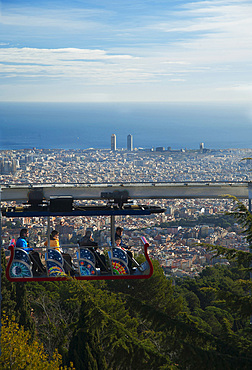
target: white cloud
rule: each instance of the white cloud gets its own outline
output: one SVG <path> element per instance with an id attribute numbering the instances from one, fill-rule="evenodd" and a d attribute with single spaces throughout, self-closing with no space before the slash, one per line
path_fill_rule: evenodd
<path id="1" fill-rule="evenodd" d="M 111 60 L 111 61 L 120 59 L 124 60 L 133 59 L 134 57 L 130 55 L 116 55 L 110 54 L 103 50 L 93 49 L 62 48 L 54 49 L 46 49 L 30 48 L 24 47 L 26 48 L 4 48 L 0 49 L 0 57 L 2 62 L 17 63 L 37 63 L 46 65 L 51 63 L 63 63 L 67 61 L 88 60 Z"/>
<path id="2" fill-rule="evenodd" d="M 249 61 L 252 57 L 252 6 L 251 2 L 243 1 L 202 1 L 188 4 L 184 6 L 184 11 L 174 12 L 174 19 L 168 19 L 167 22 L 161 22 L 154 24 L 148 26 L 151 29 L 172 35 L 174 42 L 167 38 L 169 42 L 167 46 L 173 55 L 189 62 L 197 63 L 211 63 L 240 62 Z"/>
<path id="3" fill-rule="evenodd" d="M 161 62 L 150 59 L 145 59 L 126 54 L 110 54 L 103 50 L 75 49 L 77 48 L 55 49 L 17 48 L 0 48 L 0 71 L 2 77 L 6 76 L 10 77 L 11 73 L 16 76 L 29 79 L 42 77 L 55 78 L 81 78 L 83 82 L 88 83 L 99 84 L 104 83 L 108 84 L 129 83 L 135 83 L 154 80 L 173 74 L 170 68 L 176 68 L 176 62 L 169 64 L 166 66 Z M 184 65 L 180 61 L 177 66 Z"/>
<path id="4" fill-rule="evenodd" d="M 3 43 L 0 48 L 0 77 L 13 86 L 13 90 L 18 86 L 27 84 L 30 88 L 33 80 L 35 89 L 41 83 L 51 88 L 64 83 L 66 87 L 62 94 L 74 97 L 74 88 L 81 91 L 94 88 L 99 96 L 109 96 L 108 89 L 118 89 L 114 95 L 123 100 L 128 92 L 131 96 L 133 90 L 146 100 L 150 100 L 165 97 L 165 99 L 180 98 L 204 99 L 221 98 L 225 89 L 225 97 L 235 100 L 238 95 L 245 99 L 250 96 L 250 88 L 244 88 L 252 84 L 252 5 L 250 1 L 216 0 L 187 3 L 176 11 L 148 16 L 137 15 L 134 22 L 110 24 L 109 19 L 111 13 L 106 11 L 87 10 L 71 11 L 38 10 L 33 15 L 33 9 L 22 9 L 22 15 L 18 9 L 1 17 L 4 25 L 21 26 L 25 29 L 43 27 L 50 32 L 55 29 L 60 40 L 60 46 L 65 44 L 60 37 L 62 29 L 70 33 L 76 29 L 81 36 L 76 44 L 76 39 L 70 37 L 67 44 L 80 45 L 83 39 L 83 47 L 40 48 L 36 47 L 6 47 Z M 90 44 L 85 48 L 85 34 L 90 36 Z M 87 96 L 83 92 L 82 97 Z"/>

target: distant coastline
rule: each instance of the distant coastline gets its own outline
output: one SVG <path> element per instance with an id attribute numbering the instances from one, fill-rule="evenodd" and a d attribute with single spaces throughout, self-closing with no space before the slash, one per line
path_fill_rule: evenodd
<path id="1" fill-rule="evenodd" d="M 0 150 L 11 150 L 28 148 L 49 149 L 110 149 L 110 134 L 116 134 L 118 148 L 126 148 L 126 141 L 128 133 L 133 135 L 133 147 L 150 149 L 160 147 L 173 150 L 188 149 L 198 149 L 201 142 L 205 143 L 205 148 L 212 149 L 227 149 L 252 148 L 252 116 L 248 108 L 243 105 L 238 105 L 178 103 L 34 103 L 18 103 L 0 102 Z"/>

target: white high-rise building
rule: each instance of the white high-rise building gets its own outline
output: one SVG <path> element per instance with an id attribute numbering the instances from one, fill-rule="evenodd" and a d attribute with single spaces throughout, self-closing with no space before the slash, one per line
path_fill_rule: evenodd
<path id="1" fill-rule="evenodd" d="M 112 151 L 116 151 L 116 136 L 117 135 L 113 134 L 111 136 L 111 149 Z"/>

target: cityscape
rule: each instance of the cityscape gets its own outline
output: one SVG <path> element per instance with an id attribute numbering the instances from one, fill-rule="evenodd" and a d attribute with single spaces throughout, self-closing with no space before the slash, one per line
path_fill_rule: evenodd
<path id="1" fill-rule="evenodd" d="M 151 149 L 133 148 L 133 135 L 127 135 L 127 149 L 116 149 L 116 137 L 114 133 L 111 137 L 111 149 L 86 149 L 82 150 L 34 149 L 1 151 L 1 167 L 0 184 L 7 184 L 101 183 L 154 182 L 189 182 L 228 181 L 232 182 L 251 181 L 251 149 L 206 150 L 203 143 L 199 143 L 199 149 L 191 150 L 175 150 L 160 148 Z M 175 199 L 171 200 L 146 200 L 146 204 L 155 204 L 166 208 L 166 214 L 132 218 L 117 216 L 116 223 L 124 228 L 124 241 L 131 246 L 136 256 L 140 249 L 140 237 L 145 236 L 151 245 L 150 256 L 154 259 L 158 260 L 165 273 L 170 276 L 197 276 L 205 266 L 217 263 L 229 263 L 225 260 L 213 258 L 212 254 L 203 247 L 201 243 L 226 246 L 247 251 L 248 245 L 237 224 L 233 223 L 225 227 L 213 224 L 213 216 L 220 216 L 233 209 L 232 201 L 224 199 L 192 199 L 188 200 Z M 109 220 L 104 217 L 83 217 L 79 218 L 61 217 L 52 221 L 52 226 L 60 231 L 60 243 L 66 248 L 71 243 L 76 244 L 78 239 L 89 229 L 93 230 L 97 242 L 102 250 L 108 246 L 110 242 Z M 41 249 L 46 238 L 46 225 L 43 218 L 22 219 L 22 226 L 29 227 L 31 242 Z M 19 229 L 14 227 L 16 220 L 3 218 L 3 243 L 6 251 L 11 238 L 18 238 Z M 191 219 L 193 226 L 186 226 L 180 225 L 180 220 Z"/>

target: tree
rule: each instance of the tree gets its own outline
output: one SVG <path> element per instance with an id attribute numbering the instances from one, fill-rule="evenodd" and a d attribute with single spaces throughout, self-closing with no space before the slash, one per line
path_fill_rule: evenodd
<path id="1" fill-rule="evenodd" d="M 121 280 L 113 281 L 108 281 L 107 285 L 110 290 L 116 293 L 121 293 L 126 301 L 128 298 L 134 298 L 142 302 L 152 306 L 156 308 L 160 308 L 168 312 L 171 317 L 174 317 L 182 308 L 182 300 L 178 297 L 177 299 L 174 295 L 174 289 L 172 285 L 172 281 L 167 279 L 166 278 L 160 265 L 158 261 L 153 260 L 152 263 L 153 263 L 154 271 L 153 275 L 150 279 L 140 280 L 135 280 L 125 281 Z M 141 257 L 137 262 L 142 262 Z"/>
<path id="2" fill-rule="evenodd" d="M 30 303 L 33 310 L 33 315 L 36 327 L 36 331 L 40 339 L 43 343 L 45 349 L 50 356 L 52 356 L 56 348 L 63 357 L 63 361 L 65 364 L 65 358 L 67 355 L 69 344 L 72 334 L 78 321 L 79 311 L 81 303 L 81 297 L 82 291 L 76 281 L 70 279 L 69 281 L 61 282 L 50 282 L 38 283 L 32 282 L 27 285 Z"/>
<path id="3" fill-rule="evenodd" d="M 2 353 L 0 359 L 0 368 L 4 370 L 10 369 L 15 370 L 29 369 L 44 370 L 53 370 L 60 369 L 61 361 L 61 357 L 56 351 L 54 354 L 52 360 L 49 360 L 48 355 L 44 351 L 43 345 L 37 341 L 32 339 L 29 332 L 24 330 L 23 326 L 19 327 L 17 323 L 14 319 L 10 319 L 6 316 L 4 316 L 2 322 L 2 328 L 1 343 Z"/>
<path id="4" fill-rule="evenodd" d="M 129 311 L 125 304 L 124 300 L 116 294 L 105 290 L 104 283 L 99 289 L 96 283 L 83 285 L 82 302 L 78 324 L 70 344 L 69 351 L 69 360 L 73 361 L 75 367 L 83 369 L 130 369 L 134 368 L 141 369 L 156 369 L 166 365 L 165 369 L 170 369 L 174 368 L 168 356 L 163 355 L 159 352 L 154 340 L 152 341 L 149 336 L 145 336 L 138 330 L 139 324 L 137 318 L 131 316 Z"/>
<path id="5" fill-rule="evenodd" d="M 31 308 L 27 296 L 27 292 L 25 283 L 15 283 L 9 282 L 6 276 L 6 259 L 5 254 L 3 248 L 2 250 L 1 260 L 2 264 L 2 285 L 1 287 L 3 300 L 2 301 L 2 312 L 9 317 L 15 316 L 16 320 L 19 324 L 24 326 L 25 330 L 29 330 L 32 337 L 33 337 L 35 330 L 35 326 L 31 316 Z"/>
<path id="6" fill-rule="evenodd" d="M 250 292 L 252 287 L 252 283 L 249 275 L 252 271 L 252 214 L 245 205 L 234 196 L 228 196 L 234 201 L 234 209 L 231 213 L 237 220 L 241 226 L 244 234 L 249 245 L 250 252 L 241 251 L 234 248 L 231 249 L 220 246 L 210 245 L 206 244 L 205 246 L 210 250 L 215 252 L 215 256 L 221 256 L 229 260 L 233 265 L 238 267 L 243 273 L 243 278 L 236 282 L 236 292 L 230 292 L 225 289 L 222 290 L 219 296 L 229 302 L 230 306 L 243 317 L 250 317 L 252 310 L 252 298 Z"/>
<path id="7" fill-rule="evenodd" d="M 24 327 L 24 329 L 29 331 L 32 338 L 34 336 L 35 330 L 35 325 L 31 315 L 31 309 L 30 305 L 28 301 L 27 294 L 26 283 L 21 282 L 17 282 L 19 283 L 16 283 L 16 318 L 18 323 Z"/>
<path id="8" fill-rule="evenodd" d="M 252 252 L 252 215 L 246 206 L 234 196 L 227 196 L 232 199 L 234 204 L 234 211 L 226 213 L 233 216 L 239 223 L 243 230 L 243 233 L 249 245 L 250 252 Z M 236 262 L 240 266 L 246 267 L 247 271 L 252 271 L 251 265 L 252 261 L 252 253 L 236 250 L 235 248 L 231 249 L 220 246 L 205 244 L 208 249 L 216 252 L 216 256 L 222 256 L 228 259 L 228 260 Z"/>
<path id="9" fill-rule="evenodd" d="M 109 368 L 106 361 L 105 353 L 103 352 L 101 343 L 97 331 L 90 327 L 88 315 L 89 308 L 84 300 L 81 306 L 79 321 L 77 329 L 70 343 L 69 351 L 68 355 L 71 360 L 75 365 L 77 369 L 90 370 L 96 370 L 101 369 L 105 370 Z"/>

